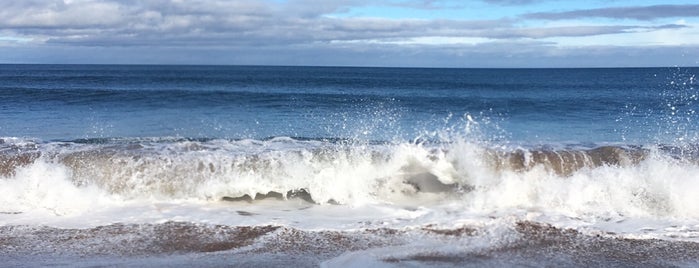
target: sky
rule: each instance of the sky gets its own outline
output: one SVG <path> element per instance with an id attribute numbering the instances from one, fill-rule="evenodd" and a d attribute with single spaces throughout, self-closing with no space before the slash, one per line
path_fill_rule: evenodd
<path id="1" fill-rule="evenodd" d="M 289 65 L 327 66 L 449 67 L 490 68 L 553 67 L 616 67 L 699 66 L 699 3 L 695 0 L 481 0 L 463 1 L 441 0 L 258 0 L 0 0 L 0 63 L 129 64 Z"/>

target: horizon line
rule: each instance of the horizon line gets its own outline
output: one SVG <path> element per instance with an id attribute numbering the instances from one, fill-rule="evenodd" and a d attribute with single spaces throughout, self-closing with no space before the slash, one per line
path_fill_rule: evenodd
<path id="1" fill-rule="evenodd" d="M 310 68 L 369 68 L 404 69 L 642 69 L 665 68 L 699 68 L 699 65 L 695 65 L 651 66 L 583 66 L 573 67 L 574 66 L 557 67 L 553 66 L 539 67 L 534 66 L 530 67 L 453 67 L 445 66 L 441 67 L 435 66 L 401 66 L 353 65 L 304 65 L 264 64 L 198 64 L 194 63 L 186 64 L 162 63 L 4 63 L 0 62 L 0 66 L 17 65 L 51 65 L 58 66 L 62 65 L 69 66 L 180 66 L 203 67 L 287 67 Z"/>

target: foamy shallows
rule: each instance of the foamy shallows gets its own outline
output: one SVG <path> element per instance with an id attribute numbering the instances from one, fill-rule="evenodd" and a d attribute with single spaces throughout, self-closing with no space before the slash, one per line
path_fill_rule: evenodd
<path id="1" fill-rule="evenodd" d="M 445 142 L 364 143 L 350 140 L 302 139 L 281 137 L 262 140 L 179 139 L 175 138 L 82 140 L 63 142 L 42 142 L 23 139 L 3 138 L 0 144 L 0 226 L 25 226 L 4 231 L 26 236 L 58 227 L 51 235 L 97 240 L 111 239 L 95 230 L 117 228 L 109 233 L 132 237 L 145 228 L 169 236 L 180 235 L 190 229 L 213 228 L 211 235 L 220 235 L 221 228 L 271 228 L 246 244 L 222 246 L 223 249 L 268 247 L 291 232 L 339 243 L 332 236 L 349 237 L 345 245 L 328 245 L 335 251 L 353 255 L 331 260 L 339 262 L 358 261 L 389 263 L 409 261 L 447 261 L 452 264 L 464 261 L 462 251 L 472 252 L 517 244 L 523 235 L 542 235 L 539 231 L 554 232 L 562 239 L 572 235 L 621 239 L 657 239 L 669 241 L 697 241 L 699 234 L 699 158 L 692 148 L 608 145 L 585 148 L 578 146 L 561 146 L 554 148 L 491 146 L 460 140 Z M 457 246 L 439 247 L 442 237 L 457 237 Z M 195 251 L 207 251 L 208 243 L 191 245 Z M 48 239 L 62 248 L 79 247 Z M 372 254 L 362 255 L 355 250 L 369 250 Z M 316 261 L 328 260 L 321 253 Z M 163 243 L 180 243 L 174 239 Z"/>

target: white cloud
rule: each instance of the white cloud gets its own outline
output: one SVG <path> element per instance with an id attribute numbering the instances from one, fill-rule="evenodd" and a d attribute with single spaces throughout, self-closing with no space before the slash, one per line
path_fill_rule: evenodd
<path id="1" fill-rule="evenodd" d="M 533 19 L 556 20 L 565 20 L 581 18 L 602 18 L 625 19 L 648 20 L 653 20 L 661 18 L 690 17 L 699 17 L 699 4 L 688 4 L 684 5 L 661 5 L 639 6 L 615 7 L 608 7 L 567 11 L 561 12 L 538 12 L 525 14 L 524 17 Z"/>
<path id="2" fill-rule="evenodd" d="M 660 28 L 651 30 L 647 30 L 643 28 L 639 28 L 626 34 L 598 36 L 591 36 L 583 38 L 569 37 L 556 37 L 547 39 L 557 43 L 560 46 L 570 47 L 589 46 L 628 46 L 632 47 L 655 46 L 690 46 L 699 44 L 699 25 L 685 24 L 683 28 L 672 28 L 664 29 Z"/>

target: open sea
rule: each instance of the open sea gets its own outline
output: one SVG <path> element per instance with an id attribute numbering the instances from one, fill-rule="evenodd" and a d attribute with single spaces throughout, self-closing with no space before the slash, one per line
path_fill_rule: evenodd
<path id="1" fill-rule="evenodd" d="M 699 97 L 698 68 L 522 69 L 452 69 L 236 66 L 0 65 L 0 266 L 170 266 L 193 267 L 248 266 L 329 267 L 496 267 L 509 266 L 638 267 L 699 266 Z"/>

